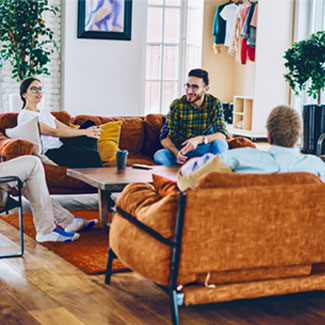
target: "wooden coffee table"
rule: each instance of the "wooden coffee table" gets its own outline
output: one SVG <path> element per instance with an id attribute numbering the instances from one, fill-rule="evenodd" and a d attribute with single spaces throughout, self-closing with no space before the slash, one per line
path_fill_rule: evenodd
<path id="1" fill-rule="evenodd" d="M 102 226 L 109 224 L 108 219 L 108 213 L 114 205 L 114 201 L 110 195 L 114 192 L 121 192 L 126 185 L 133 182 L 147 182 L 152 183 L 152 174 L 157 174 L 163 176 L 172 180 L 176 180 L 177 174 L 179 167 L 159 166 L 152 166 L 152 169 L 148 170 L 140 169 L 129 167 L 123 170 L 119 170 L 115 167 L 101 168 L 75 169 L 67 169 L 67 175 L 80 180 L 98 189 L 99 207 L 99 219 Z"/>

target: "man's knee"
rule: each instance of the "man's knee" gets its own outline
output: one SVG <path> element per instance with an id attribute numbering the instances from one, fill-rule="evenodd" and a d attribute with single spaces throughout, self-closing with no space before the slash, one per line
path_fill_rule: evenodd
<path id="1" fill-rule="evenodd" d="M 228 148 L 228 144 L 225 140 L 221 139 L 220 139 L 213 141 L 211 144 L 211 153 L 216 154 L 221 154 L 226 151 L 227 151 L 229 147 Z"/>
<path id="2" fill-rule="evenodd" d="M 153 158 L 155 163 L 161 165 L 175 165 L 176 163 L 176 158 L 169 150 L 165 149 L 160 149 L 154 154 Z"/>
<path id="3" fill-rule="evenodd" d="M 162 151 L 163 150 L 158 150 L 153 156 L 154 161 L 157 165 L 158 164 L 162 165 L 164 160 L 164 155 Z"/>

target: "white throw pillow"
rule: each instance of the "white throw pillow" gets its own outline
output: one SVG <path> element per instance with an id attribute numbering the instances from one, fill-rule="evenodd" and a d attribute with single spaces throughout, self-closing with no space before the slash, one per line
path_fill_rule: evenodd
<path id="1" fill-rule="evenodd" d="M 37 155 L 41 155 L 42 147 L 40 137 L 40 133 L 38 121 L 38 117 L 35 117 L 31 119 L 18 125 L 14 128 L 8 129 L 5 130 L 6 135 L 11 138 L 14 139 L 23 139 L 29 141 L 33 144 L 33 154 Z"/>
<path id="2" fill-rule="evenodd" d="M 5 132 L 7 136 L 13 139 L 23 139 L 29 141 L 33 144 L 33 155 L 38 156 L 42 162 L 47 164 L 56 166 L 58 165 L 46 156 L 41 154 L 42 150 L 42 146 L 40 138 L 40 132 L 38 120 L 37 116 L 29 120 L 22 123 L 14 128 L 6 129 Z"/>

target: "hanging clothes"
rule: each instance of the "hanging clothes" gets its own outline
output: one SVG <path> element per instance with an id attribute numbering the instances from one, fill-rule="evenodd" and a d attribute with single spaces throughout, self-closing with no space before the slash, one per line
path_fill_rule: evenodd
<path id="1" fill-rule="evenodd" d="M 220 12 L 222 11 L 225 6 L 229 5 L 229 2 L 225 4 L 219 5 L 216 9 L 213 25 L 212 31 L 212 35 L 214 36 L 213 48 L 215 53 L 216 54 L 220 53 L 220 44 L 224 44 L 226 31 L 226 21 L 220 16 Z"/>

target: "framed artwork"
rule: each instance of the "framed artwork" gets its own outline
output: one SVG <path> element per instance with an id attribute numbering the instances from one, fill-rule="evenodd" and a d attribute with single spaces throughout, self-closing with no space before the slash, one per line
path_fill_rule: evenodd
<path id="1" fill-rule="evenodd" d="M 131 29 L 132 7 L 132 0 L 79 0 L 78 5 L 78 38 L 110 39 L 117 40 L 131 40 Z"/>

